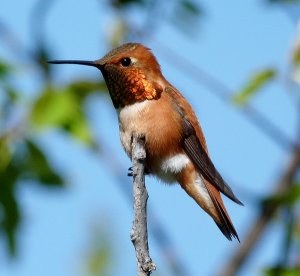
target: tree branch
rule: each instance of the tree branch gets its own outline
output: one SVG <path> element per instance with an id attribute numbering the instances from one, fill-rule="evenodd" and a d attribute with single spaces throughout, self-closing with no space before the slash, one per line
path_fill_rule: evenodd
<path id="1" fill-rule="evenodd" d="M 147 216 L 148 222 L 151 223 L 151 227 L 149 227 L 149 232 L 151 232 L 153 240 L 156 244 L 162 256 L 164 262 L 169 268 L 171 272 L 171 275 L 181 276 L 185 276 L 192 275 L 188 267 L 174 243 L 171 237 L 165 227 L 158 218 L 155 212 L 155 210 L 148 205 L 147 207 L 148 211 Z M 131 206 L 132 202 L 132 187 L 131 178 L 125 186 L 123 182 L 130 178 L 124 179 L 124 165 L 118 158 L 114 153 L 114 149 L 108 144 L 102 142 L 100 147 L 97 143 L 96 151 L 99 157 L 103 159 L 107 169 L 111 171 L 112 176 L 116 178 L 115 182 Z"/>
<path id="2" fill-rule="evenodd" d="M 268 225 L 272 219 L 276 211 L 279 209 L 280 205 L 277 204 L 267 205 L 266 208 L 262 208 L 262 210 L 253 225 L 244 239 L 244 241 L 225 267 L 219 275 L 226 276 L 236 275 L 248 256 L 253 250 L 256 244 L 261 237 L 265 229 Z M 282 176 L 279 180 L 275 188 L 274 196 L 278 194 L 282 194 L 288 190 L 291 186 L 294 178 L 300 166 L 300 145 L 295 148 L 290 159 L 286 169 Z"/>
<path id="3" fill-rule="evenodd" d="M 156 267 L 151 258 L 149 252 L 148 244 L 147 223 L 147 203 L 148 195 L 145 184 L 144 169 L 144 165 L 146 156 L 145 147 L 145 142 L 143 138 L 133 137 L 132 146 L 132 156 L 133 174 L 133 178 L 134 210 L 134 220 L 132 229 L 131 234 L 131 240 L 135 248 L 139 276 L 146 276 L 150 275 L 152 271 L 156 269 Z"/>

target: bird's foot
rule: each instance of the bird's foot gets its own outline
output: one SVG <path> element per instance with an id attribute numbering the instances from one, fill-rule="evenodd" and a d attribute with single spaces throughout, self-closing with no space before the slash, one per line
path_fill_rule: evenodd
<path id="1" fill-rule="evenodd" d="M 133 175 L 133 167 L 131 166 L 128 170 L 127 176 L 132 177 Z"/>
<path id="2" fill-rule="evenodd" d="M 133 167 L 131 167 L 133 166 L 129 167 L 128 171 L 127 176 L 132 177 L 133 175 Z M 144 174 L 147 175 L 149 174 L 149 169 L 148 171 L 147 167 L 145 167 Z"/>

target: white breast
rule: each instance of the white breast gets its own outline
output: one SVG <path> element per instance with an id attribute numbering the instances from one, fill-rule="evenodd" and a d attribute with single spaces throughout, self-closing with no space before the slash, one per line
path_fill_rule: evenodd
<path id="1" fill-rule="evenodd" d="M 119 123 L 120 135 L 121 142 L 123 147 L 127 154 L 131 157 L 131 138 L 133 134 L 138 135 L 143 135 L 143 128 L 142 128 L 140 123 L 139 122 L 141 121 L 141 117 L 147 108 L 150 103 L 150 102 L 146 100 L 142 102 L 138 102 L 131 105 L 129 105 L 117 110 L 118 112 Z"/>

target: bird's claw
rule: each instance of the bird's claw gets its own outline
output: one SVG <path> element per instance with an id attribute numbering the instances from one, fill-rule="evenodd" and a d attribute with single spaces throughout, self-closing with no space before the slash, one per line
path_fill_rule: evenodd
<path id="1" fill-rule="evenodd" d="M 133 167 L 130 167 L 128 170 L 127 176 L 132 177 L 133 175 Z"/>
<path id="2" fill-rule="evenodd" d="M 132 177 L 133 175 L 133 167 L 131 167 L 133 166 L 129 167 L 128 171 L 127 176 Z M 144 174 L 147 175 L 149 174 L 149 169 L 148 171 L 147 167 L 145 167 Z"/>

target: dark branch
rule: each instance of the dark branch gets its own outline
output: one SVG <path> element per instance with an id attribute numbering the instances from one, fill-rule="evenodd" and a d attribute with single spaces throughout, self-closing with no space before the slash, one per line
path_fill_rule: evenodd
<path id="1" fill-rule="evenodd" d="M 223 268 L 221 274 L 219 275 L 226 276 L 236 275 L 238 271 L 241 267 L 249 255 L 253 250 L 255 246 L 260 239 L 266 228 L 272 219 L 275 213 L 280 206 L 277 204 L 273 204 L 267 206 L 263 208 L 260 214 L 252 225 L 253 225 L 246 236 L 242 239 L 244 240 L 239 248 L 235 253 L 228 264 Z M 279 180 L 276 186 L 275 190 L 274 195 L 282 194 L 288 190 L 291 186 L 294 178 L 298 171 L 300 166 L 300 144 L 293 152 L 287 167 L 281 178 Z"/>

